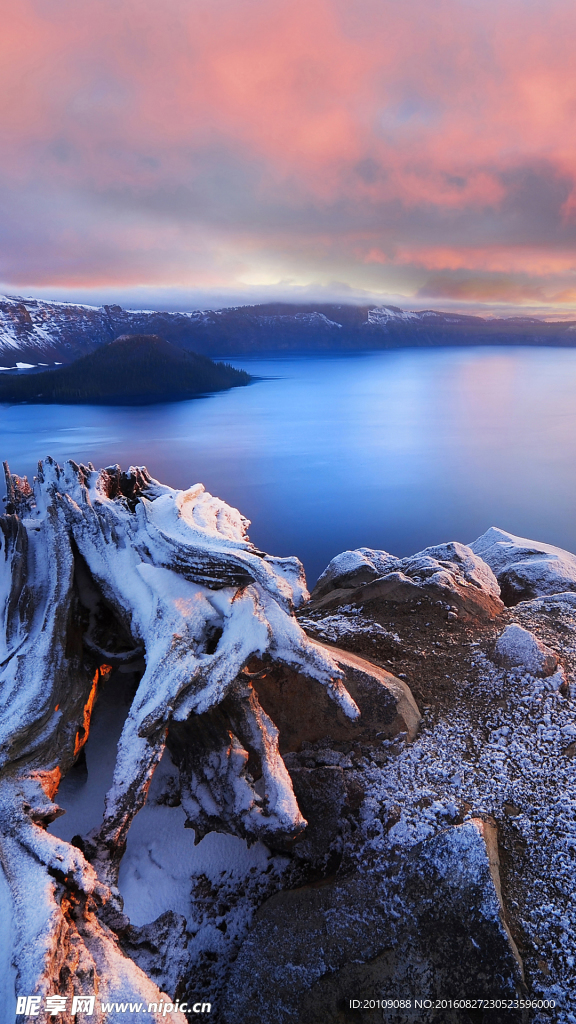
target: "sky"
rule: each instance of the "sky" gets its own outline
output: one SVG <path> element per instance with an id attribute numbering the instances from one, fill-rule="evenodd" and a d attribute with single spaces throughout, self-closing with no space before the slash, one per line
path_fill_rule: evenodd
<path id="1" fill-rule="evenodd" d="M 0 43 L 0 290 L 7 293 L 96 302 L 115 301 L 132 308 L 191 308 L 274 300 L 394 303 L 405 308 L 457 309 L 490 315 L 520 313 L 569 318 L 576 313 L 576 6 L 572 0 L 84 0 L 20 0 L 4 5 Z"/>

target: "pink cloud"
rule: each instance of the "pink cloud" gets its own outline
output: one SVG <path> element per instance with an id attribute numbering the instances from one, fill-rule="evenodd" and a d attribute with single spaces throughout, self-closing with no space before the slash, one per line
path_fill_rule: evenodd
<path id="1" fill-rule="evenodd" d="M 354 5 L 337 0 L 154 0 L 143 5 L 139 0 L 51 0 L 50 4 L 21 0 L 4 11 L 0 50 L 0 170 L 5 206 L 0 216 L 11 245 L 3 276 L 17 281 L 128 281 L 231 282 L 266 265 L 321 281 L 332 275 L 358 286 L 366 273 L 379 272 L 384 289 L 391 269 L 414 292 L 430 270 L 465 268 L 509 276 L 569 274 L 574 236 L 576 141 L 572 128 L 576 106 L 576 78 L 573 67 L 576 8 L 569 0 L 463 3 L 459 0 L 358 0 Z M 522 300 L 522 285 L 512 282 L 511 289 Z"/>

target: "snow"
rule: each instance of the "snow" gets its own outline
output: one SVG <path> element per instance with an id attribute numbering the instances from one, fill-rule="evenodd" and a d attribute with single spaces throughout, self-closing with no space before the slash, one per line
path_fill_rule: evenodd
<path id="1" fill-rule="evenodd" d="M 347 550 L 334 557 L 318 579 L 316 585 L 340 579 L 365 568 L 374 571 L 374 576 L 383 575 L 392 568 L 397 566 L 399 559 L 387 552 L 368 548 L 360 548 L 353 550 Z"/>
<path id="2" fill-rule="evenodd" d="M 27 309 L 44 308 L 50 309 L 52 307 L 74 309 L 78 308 L 87 310 L 94 311 L 101 307 L 92 306 L 84 303 L 74 302 L 69 302 L 58 300 L 52 300 L 48 301 L 32 297 L 8 296 L 0 296 L 0 303 L 12 304 L 13 306 L 24 305 Z"/>
<path id="3" fill-rule="evenodd" d="M 458 542 L 450 542 L 444 544 L 428 547 L 418 554 L 404 560 L 403 570 L 412 576 L 417 570 L 420 560 L 424 566 L 427 559 L 437 562 L 452 575 L 462 581 L 473 585 L 494 597 L 499 597 L 500 589 L 492 569 L 471 548 Z M 436 582 L 436 576 L 432 573 L 431 580 Z M 427 571 L 423 569 L 426 576 Z"/>
<path id="4" fill-rule="evenodd" d="M 288 315 L 256 316 L 255 319 L 259 326 L 263 328 L 278 326 L 282 327 L 300 323 L 313 327 L 321 328 L 342 328 L 341 324 L 331 320 L 323 314 L 316 312 L 310 313 L 296 313 L 292 315 Z"/>
<path id="5" fill-rule="evenodd" d="M 375 637 L 389 640 L 396 644 L 400 645 L 401 641 L 397 633 L 387 630 L 378 623 L 361 615 L 358 609 L 350 605 L 341 606 L 336 614 L 322 616 L 321 620 L 300 616 L 299 621 L 303 628 L 317 635 L 320 639 L 335 642 L 343 638 L 362 635 L 368 637 Z"/>
<path id="6" fill-rule="evenodd" d="M 60 713 L 55 710 L 58 700 L 48 682 L 51 674 L 57 674 L 63 659 L 60 614 L 64 614 L 69 606 L 73 564 L 69 539 L 59 533 L 57 516 L 47 517 L 40 532 L 35 527 L 26 530 L 28 551 L 28 573 L 25 582 L 21 573 L 27 569 L 22 565 L 23 527 L 19 527 L 14 535 L 0 536 L 3 557 L 0 566 L 0 618 L 3 628 L 0 632 L 0 765 L 9 762 L 15 749 L 21 758 L 42 741 L 41 722 L 43 726 L 45 739 L 57 727 Z M 20 620 L 17 605 L 24 582 L 28 585 L 34 611 L 32 621 Z M 22 736 L 28 736 L 30 747 Z"/>
<path id="7" fill-rule="evenodd" d="M 499 821 L 507 820 L 515 841 L 524 847 L 522 903 L 514 908 L 527 937 L 537 948 L 542 959 L 553 965 L 558 984 L 547 983 L 545 976 L 532 977 L 533 997 L 558 999 L 557 1021 L 566 1024 L 571 1019 L 568 1010 L 576 1007 L 573 966 L 576 956 L 576 889 L 573 864 L 576 851 L 576 799 L 574 795 L 574 763 L 564 751 L 576 731 L 576 701 L 560 693 L 561 675 L 545 680 L 534 677 L 521 668 L 504 671 L 479 654 L 476 673 L 462 680 L 463 697 L 437 721 L 426 717 L 419 736 L 398 755 L 389 754 L 381 767 L 365 763 L 368 791 L 363 813 L 368 835 L 362 858 L 369 864 L 371 854 L 397 859 L 450 824 L 463 812 L 466 820 L 491 814 Z M 479 700 L 484 708 L 480 720 L 473 704 Z"/>
<path id="8" fill-rule="evenodd" d="M 526 596 L 525 591 L 529 590 L 532 597 L 569 591 L 576 591 L 576 556 L 558 547 L 516 536 L 498 528 L 492 527 L 470 545 L 471 550 L 488 564 L 500 582 L 506 581 L 521 597 Z"/>
<path id="9" fill-rule="evenodd" d="M 74 317 L 81 328 L 85 321 L 102 318 L 102 308 L 76 303 L 39 300 L 14 296 L 0 296 L 0 349 L 4 351 L 16 351 L 23 349 L 26 356 L 30 348 L 44 351 L 57 345 L 63 331 L 68 329 Z M 19 369 L 32 368 L 33 364 L 24 361 L 17 365 Z"/>
<path id="10" fill-rule="evenodd" d="M 250 847 L 239 837 L 212 832 L 195 845 L 194 829 L 185 828 L 186 815 L 182 805 L 170 806 L 161 802 L 168 780 L 178 778 L 178 770 L 173 764 L 166 750 L 153 778 L 145 805 L 135 818 L 129 831 L 127 845 L 120 869 L 118 886 L 124 901 L 124 910 L 133 925 L 139 926 L 154 921 L 168 909 L 186 917 L 188 928 L 194 929 L 195 912 L 191 902 L 192 877 L 204 875 L 216 884 L 223 872 L 231 872 L 238 882 L 252 872 L 263 873 L 270 862 L 270 853 L 262 843 L 255 843 Z"/>
<path id="11" fill-rule="evenodd" d="M 31 774 L 26 778 L 5 775 L 0 783 L 0 858 L 13 900 L 13 912 L 10 918 L 13 930 L 12 962 L 17 969 L 19 994 L 48 994 L 50 982 L 50 966 L 59 937 L 62 914 L 55 897 L 55 874 L 69 875 L 78 892 L 88 895 L 103 892 L 93 867 L 87 864 L 79 850 L 46 833 L 37 822 L 54 811 L 54 806 L 46 795 L 41 774 Z M 11 1019 L 14 1004 L 11 1000 L 8 1008 L 0 1004 L 3 1020 Z"/>
<path id="12" fill-rule="evenodd" d="M 0 866 L 0 921 L 2 925 L 0 929 L 0 1005 L 6 1020 L 9 1020 L 14 1011 L 16 1000 L 16 972 L 12 959 L 14 940 L 14 907 L 9 885 L 2 868 Z"/>
<path id="13" fill-rule="evenodd" d="M 408 320 L 414 320 L 419 318 L 418 314 L 414 312 L 406 311 L 397 308 L 379 307 L 368 311 L 367 318 L 369 324 L 376 326 L 385 326 L 389 323 L 395 321 L 400 322 Z"/>
<path id="14" fill-rule="evenodd" d="M 298 321 L 304 322 L 311 326 L 330 327 L 342 328 L 342 324 L 331 320 L 323 314 L 317 312 L 313 312 L 308 314 L 295 314 L 294 319 Z"/>

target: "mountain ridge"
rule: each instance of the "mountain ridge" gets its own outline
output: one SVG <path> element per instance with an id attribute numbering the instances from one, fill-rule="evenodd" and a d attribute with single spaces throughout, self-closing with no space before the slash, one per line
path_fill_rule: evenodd
<path id="1" fill-rule="evenodd" d="M 483 344 L 559 345 L 569 347 L 576 345 L 576 321 L 547 322 L 534 317 L 486 318 L 432 310 L 404 310 L 394 306 L 273 303 L 181 312 L 124 309 L 118 305 L 95 306 L 12 296 L 0 296 L 0 362 L 3 370 L 14 368 L 18 361 L 35 365 L 56 362 L 69 363 L 123 334 L 154 334 L 181 348 L 209 356 L 233 356 L 278 351 L 326 351 Z"/>

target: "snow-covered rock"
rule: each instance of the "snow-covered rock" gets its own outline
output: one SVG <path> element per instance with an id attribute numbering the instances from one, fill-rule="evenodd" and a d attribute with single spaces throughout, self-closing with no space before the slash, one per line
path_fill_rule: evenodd
<path id="1" fill-rule="evenodd" d="M 576 591 L 576 555 L 555 546 L 519 537 L 495 527 L 492 527 L 470 545 L 470 549 L 490 566 L 500 585 L 503 599 L 507 605 L 514 605 L 521 601 L 545 595 Z"/>
<path id="2" fill-rule="evenodd" d="M 342 552 L 332 559 L 317 581 L 312 593 L 313 598 L 317 599 L 336 589 L 351 589 L 362 585 L 380 577 L 389 571 L 397 568 L 400 560 L 389 553 L 369 548 L 360 548 Z"/>
<path id="3" fill-rule="evenodd" d="M 549 676 L 554 673 L 558 665 L 558 656 L 535 637 L 532 633 L 516 623 L 510 623 L 497 640 L 494 651 L 494 662 L 506 668 L 520 667 L 529 673 L 536 676 Z"/>
<path id="4" fill-rule="evenodd" d="M 409 557 L 401 559 L 384 552 L 365 548 L 344 552 L 333 559 L 320 577 L 311 595 L 311 610 L 348 603 L 364 606 L 375 601 L 393 602 L 399 604 L 427 599 L 432 603 L 439 602 L 464 618 L 473 617 L 493 618 L 502 610 L 499 584 L 489 565 L 469 548 L 457 541 L 429 547 Z"/>
<path id="5" fill-rule="evenodd" d="M 396 872 L 387 872 L 384 863 L 371 864 L 370 871 L 318 887 L 314 885 L 276 894 L 261 907 L 234 964 L 224 998 L 224 1022 L 231 1024 L 241 1020 L 277 1024 L 317 1024 L 338 1019 L 342 1005 L 348 1007 L 353 998 L 394 1001 L 389 1017 L 400 1024 L 422 1018 L 412 1002 L 415 995 L 431 1001 L 454 998 L 474 990 L 475 999 L 516 1000 L 524 991 L 521 963 L 504 919 L 500 893 L 499 866 L 495 830 L 485 821 L 473 820 L 446 830 L 415 848 Z M 504 1019 L 519 1024 L 524 1014 L 511 1006 Z M 449 1018 L 463 1024 L 468 1015 L 464 1008 Z M 497 1011 L 493 1021 L 505 1021 Z"/>

